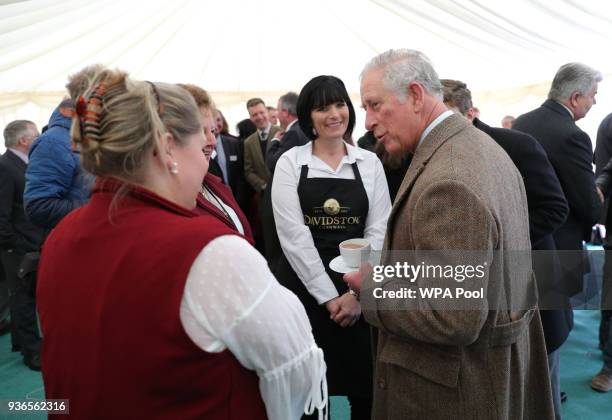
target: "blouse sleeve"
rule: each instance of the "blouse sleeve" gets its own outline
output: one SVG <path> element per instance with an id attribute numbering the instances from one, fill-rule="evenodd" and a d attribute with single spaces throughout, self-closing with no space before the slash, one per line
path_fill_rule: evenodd
<path id="1" fill-rule="evenodd" d="M 391 204 L 387 181 L 382 164 L 378 158 L 374 158 L 374 172 L 373 170 L 374 183 L 373 191 L 371 195 L 372 199 L 369 204 L 369 209 L 364 233 L 364 237 L 369 239 L 373 250 L 382 250 L 387 225 L 387 221 L 391 210 Z"/>
<path id="2" fill-rule="evenodd" d="M 295 295 L 280 285 L 273 276 L 262 256 L 243 239 L 237 236 L 221 236 L 211 242 L 203 249 L 194 262 L 188 275 L 180 310 L 181 321 L 189 337 L 202 349 L 209 352 L 219 352 L 227 348 L 245 368 L 255 371 L 259 378 L 259 388 L 270 420 L 299 419 L 304 412 L 308 414 L 319 408 L 319 418 L 324 416 L 324 409 L 327 403 L 326 367 L 321 349 L 316 346 L 304 308 Z"/>
<path id="3" fill-rule="evenodd" d="M 321 260 L 309 229 L 304 223 L 303 213 L 301 208 L 297 191 L 298 179 L 294 163 L 289 159 L 291 155 L 289 151 L 280 158 L 275 169 L 274 178 L 272 185 L 272 203 L 275 222 L 280 244 L 287 259 L 291 266 L 305 286 L 309 293 L 316 299 L 318 303 L 322 304 L 338 296 L 338 293 Z"/>

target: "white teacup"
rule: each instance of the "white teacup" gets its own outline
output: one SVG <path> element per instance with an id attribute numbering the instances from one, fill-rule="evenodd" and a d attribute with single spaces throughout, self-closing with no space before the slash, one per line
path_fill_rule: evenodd
<path id="1" fill-rule="evenodd" d="M 369 240 L 362 238 L 354 238 L 343 241 L 339 245 L 340 253 L 344 262 L 348 267 L 355 268 L 359 268 L 362 258 L 362 253 L 366 253 L 363 258 L 368 258 L 370 250 L 370 244 Z"/>

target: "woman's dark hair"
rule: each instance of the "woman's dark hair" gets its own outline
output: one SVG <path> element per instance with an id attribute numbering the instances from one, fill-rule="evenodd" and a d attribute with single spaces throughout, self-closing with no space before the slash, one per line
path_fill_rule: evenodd
<path id="1" fill-rule="evenodd" d="M 311 116 L 311 112 L 317 108 L 340 102 L 345 102 L 349 110 L 349 117 L 348 126 L 343 138 L 350 139 L 353 130 L 355 125 L 355 111 L 347 91 L 343 82 L 338 77 L 327 75 L 321 75 L 310 80 L 302 89 L 299 95 L 296 109 L 298 118 L 299 125 L 304 133 L 309 139 L 314 140 L 318 136 L 314 133 Z"/>
<path id="2" fill-rule="evenodd" d="M 249 119 L 245 119 L 241 121 L 236 125 L 236 126 L 238 133 L 238 135 L 239 139 L 244 140 L 252 134 L 257 131 L 257 129 L 254 123 Z"/>

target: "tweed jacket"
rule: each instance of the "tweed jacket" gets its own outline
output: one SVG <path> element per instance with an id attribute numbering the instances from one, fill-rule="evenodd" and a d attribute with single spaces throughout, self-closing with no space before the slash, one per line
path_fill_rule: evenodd
<path id="1" fill-rule="evenodd" d="M 270 179 L 271 174 L 265 163 L 265 158 L 261 150 L 260 142 L 258 130 L 245 139 L 244 148 L 244 172 L 245 178 L 255 191 L 262 192 Z M 268 138 L 266 139 L 267 147 L 269 147 L 270 141 L 281 129 L 279 126 L 272 125 L 268 133 Z"/>
<path id="2" fill-rule="evenodd" d="M 398 250 L 477 250 L 491 256 L 490 268 L 481 282 L 489 297 L 472 310 L 383 310 L 381 301 L 367 302 L 368 288 L 362 288 L 363 312 L 365 318 L 374 328 L 374 344 L 376 353 L 374 395 L 372 418 L 376 420 L 387 419 L 554 419 L 545 345 L 541 322 L 535 301 L 537 294 L 529 257 L 520 265 L 512 263 L 510 251 L 530 251 L 527 201 L 521 176 L 506 153 L 488 136 L 459 115 L 452 115 L 433 129 L 417 149 L 394 203 L 387 227 L 382 264 L 393 265 L 401 258 L 388 252 Z M 504 281 L 490 281 L 494 275 Z M 526 309 L 512 311 L 508 307 Z"/>

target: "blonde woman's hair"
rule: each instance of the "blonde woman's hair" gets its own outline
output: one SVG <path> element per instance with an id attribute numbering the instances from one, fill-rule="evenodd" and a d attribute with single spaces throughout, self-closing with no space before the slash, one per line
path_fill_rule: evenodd
<path id="1" fill-rule="evenodd" d="M 210 94 L 204 89 L 198 86 L 191 84 L 179 84 L 177 85 L 184 89 L 191 94 L 198 108 L 203 108 L 209 110 L 214 113 L 216 107 L 214 102 Z"/>
<path id="2" fill-rule="evenodd" d="M 123 71 L 104 69 L 98 73 L 83 96 L 77 99 L 76 111 L 71 130 L 71 137 L 76 146 L 80 146 L 83 167 L 89 172 L 97 176 L 111 176 L 134 182 L 142 182 L 144 175 L 143 171 L 147 155 L 152 153 L 160 158 L 161 135 L 169 131 L 179 145 L 186 144 L 188 136 L 198 133 L 202 129 L 196 104 L 190 94 L 176 85 L 160 83 L 153 83 L 133 80 Z"/>
<path id="3" fill-rule="evenodd" d="M 94 64 L 85 67 L 76 73 L 69 76 L 66 88 L 69 93 L 71 99 L 76 100 L 79 96 L 83 95 L 97 74 L 104 70 L 104 66 L 100 64 Z"/>

